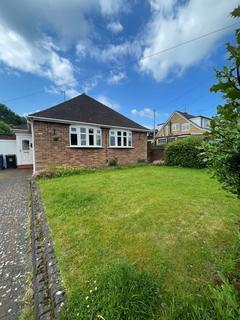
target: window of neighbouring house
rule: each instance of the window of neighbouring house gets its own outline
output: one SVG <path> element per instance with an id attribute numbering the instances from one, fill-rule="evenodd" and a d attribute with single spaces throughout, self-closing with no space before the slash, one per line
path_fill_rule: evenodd
<path id="1" fill-rule="evenodd" d="M 181 125 L 181 127 L 182 131 L 186 131 L 190 130 L 190 126 L 189 123 L 185 123 Z"/>
<path id="2" fill-rule="evenodd" d="M 110 147 L 114 147 L 125 148 L 132 147 L 132 133 L 131 131 L 110 129 L 109 140 L 109 145 Z"/>
<path id="3" fill-rule="evenodd" d="M 102 145 L 102 138 L 101 129 L 99 128 L 83 126 L 79 126 L 75 125 L 77 126 L 71 126 L 70 129 L 70 145 L 72 146 L 85 147 L 101 147 Z"/>
<path id="4" fill-rule="evenodd" d="M 172 131 L 179 131 L 180 129 L 180 124 L 178 123 L 173 123 L 172 126 Z"/>
<path id="5" fill-rule="evenodd" d="M 203 118 L 202 123 L 202 127 L 208 129 L 210 128 L 210 120 L 205 118 Z"/>

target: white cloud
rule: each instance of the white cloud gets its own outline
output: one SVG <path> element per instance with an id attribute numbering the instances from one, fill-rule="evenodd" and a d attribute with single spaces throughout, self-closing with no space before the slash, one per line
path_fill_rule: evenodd
<path id="1" fill-rule="evenodd" d="M 136 41 L 131 42 L 127 41 L 117 44 L 111 44 L 107 45 L 102 48 L 88 41 L 84 43 L 82 42 L 77 45 L 76 50 L 79 57 L 83 57 L 87 55 L 92 58 L 99 62 L 105 63 L 109 64 L 109 62 L 113 62 L 118 65 L 124 62 L 127 57 L 134 59 L 141 56 L 141 48 L 140 44 Z"/>
<path id="2" fill-rule="evenodd" d="M 96 101 L 97 100 L 107 106 L 115 110 L 119 110 L 120 108 L 120 107 L 116 102 L 104 95 L 99 95 L 96 97 Z"/>
<path id="3" fill-rule="evenodd" d="M 233 30 L 227 30 L 210 36 L 198 41 L 193 42 L 175 49 L 148 59 L 143 58 L 165 49 L 194 38 L 198 36 L 223 27 L 232 23 L 233 21 L 229 14 L 232 9 L 238 4 L 238 0 L 218 1 L 220 0 L 191 0 L 180 4 L 175 0 L 149 0 L 151 5 L 152 15 L 151 19 L 148 24 L 142 37 L 142 41 L 144 50 L 139 65 L 140 71 L 152 75 L 155 80 L 159 81 L 163 80 L 172 75 L 181 75 L 184 70 L 189 67 L 197 64 L 203 59 L 207 57 L 216 47 L 217 41 L 225 34 Z"/>
<path id="4" fill-rule="evenodd" d="M 112 85 L 116 85 L 120 83 L 120 82 L 126 78 L 126 76 L 125 72 L 115 72 L 111 71 L 109 76 L 107 76 L 107 82 Z"/>
<path id="5" fill-rule="evenodd" d="M 20 71 L 27 72 L 48 78 L 50 80 L 56 85 L 65 88 L 74 87 L 77 82 L 74 75 L 74 70 L 73 66 L 69 60 L 59 55 L 54 49 L 49 39 L 44 39 L 37 43 L 31 43 L 14 31 L 0 24 L 0 61 L 9 67 Z"/>
<path id="6" fill-rule="evenodd" d="M 121 23 L 118 21 L 114 22 L 112 22 L 107 24 L 107 29 L 114 33 L 115 34 L 119 33 L 123 31 L 123 27 Z"/>
<path id="7" fill-rule="evenodd" d="M 135 116 L 142 118 L 149 118 L 153 119 L 154 113 L 152 109 L 150 108 L 145 108 L 141 110 L 133 109 L 132 108 L 131 113 Z"/>
<path id="8" fill-rule="evenodd" d="M 19 4 L 9 1 L 2 1 L 0 4 L 0 62 L 5 67 L 11 68 L 16 71 L 26 72 L 47 78 L 60 90 L 64 90 L 71 95 L 75 94 L 77 83 L 75 75 L 75 69 L 70 57 L 66 58 L 68 50 L 79 43 L 78 48 L 79 53 L 84 54 L 84 45 L 81 49 L 80 43 L 86 43 L 97 37 L 97 32 L 89 16 L 100 15 L 109 21 L 115 21 L 115 17 L 129 8 L 126 0 L 83 0 L 79 1 L 73 0 L 55 0 L 51 1 L 47 0 L 22 0 Z M 115 30 L 120 29 L 121 25 L 116 23 Z M 52 38 L 46 36 L 51 34 Z"/>
<path id="9" fill-rule="evenodd" d="M 99 2 L 102 14 L 105 15 L 115 15 L 119 13 L 121 11 L 125 11 L 125 12 L 129 11 L 130 8 L 129 7 L 128 1 L 122 0 L 99 0 Z"/>

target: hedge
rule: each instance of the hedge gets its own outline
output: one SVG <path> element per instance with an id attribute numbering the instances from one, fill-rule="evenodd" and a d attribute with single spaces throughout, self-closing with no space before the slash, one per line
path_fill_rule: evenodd
<path id="1" fill-rule="evenodd" d="M 203 139 L 201 137 L 191 136 L 193 137 L 182 138 L 181 140 L 177 140 L 168 144 L 165 149 L 165 164 L 171 166 L 177 166 L 193 168 L 202 168 L 206 166 L 206 164 L 203 159 L 202 151 L 202 143 Z"/>

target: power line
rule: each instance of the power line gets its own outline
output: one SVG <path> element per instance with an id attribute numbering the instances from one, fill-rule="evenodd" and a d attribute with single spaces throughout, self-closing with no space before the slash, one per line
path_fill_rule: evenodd
<path id="1" fill-rule="evenodd" d="M 37 91 L 21 96 L 16 97 L 9 99 L 3 101 L 3 103 L 4 103 L 17 100 L 25 98 L 39 94 L 43 92 L 45 92 L 45 90 L 40 90 L 42 91 Z"/>
<path id="2" fill-rule="evenodd" d="M 235 26 L 239 24 L 240 23 L 235 23 L 215 30 L 199 36 L 170 47 L 164 49 L 156 52 L 147 56 L 142 57 L 141 60 L 145 60 L 175 49 L 182 46 L 190 43 L 207 37 L 222 31 L 226 30 Z M 108 73 L 112 71 L 118 70 L 122 68 L 130 65 L 139 61 L 139 58 L 135 59 L 133 59 L 127 63 L 117 65 L 117 66 L 113 67 L 97 73 L 93 74 L 91 77 L 87 78 L 80 78 L 77 80 L 83 80 L 87 81 L 92 79 L 95 77 Z M 14 98 L 3 101 L 4 103 L 6 102 L 13 101 L 17 100 L 36 95 L 37 94 L 44 92 L 46 90 L 42 90 L 40 91 L 31 93 L 23 96 L 19 96 Z M 67 83 L 71 85 L 71 81 L 70 83 Z"/>
<path id="3" fill-rule="evenodd" d="M 239 24 L 239 22 L 232 24 L 219 29 L 217 29 L 215 30 L 191 39 L 180 43 L 176 45 L 172 46 L 156 52 L 154 53 L 141 58 L 141 60 L 145 60 L 159 55 L 177 48 L 195 41 L 197 41 L 206 37 L 210 36 L 219 32 L 221 32 Z M 99 76 L 106 73 L 123 68 L 123 67 L 128 66 L 134 63 L 139 61 L 139 58 L 137 58 L 129 61 L 128 63 L 120 64 L 114 67 L 110 68 L 98 73 L 87 79 L 81 78 L 78 80 L 87 80 L 91 79 L 95 76 Z"/>

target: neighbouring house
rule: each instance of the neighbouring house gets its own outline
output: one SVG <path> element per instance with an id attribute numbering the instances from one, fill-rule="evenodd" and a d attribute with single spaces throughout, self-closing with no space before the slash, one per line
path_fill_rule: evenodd
<path id="1" fill-rule="evenodd" d="M 162 123 L 156 136 L 156 144 L 158 145 L 167 143 L 174 140 L 186 137 L 192 135 L 201 135 L 207 132 L 210 132 L 210 123 L 211 119 L 205 116 L 200 115 L 196 116 L 190 114 L 186 112 L 175 111 L 163 125 Z"/>
<path id="2" fill-rule="evenodd" d="M 26 140 L 22 140 L 22 149 L 26 150 L 29 145 L 29 163 L 32 158 L 33 170 L 39 170 L 51 166 L 64 165 L 88 167 L 100 167 L 107 166 L 112 159 L 117 159 L 117 162 L 121 165 L 145 161 L 147 160 L 147 129 L 112 109 L 85 94 L 82 94 L 72 99 L 45 110 L 28 115 L 27 119 L 32 131 L 29 131 L 28 146 Z"/>

